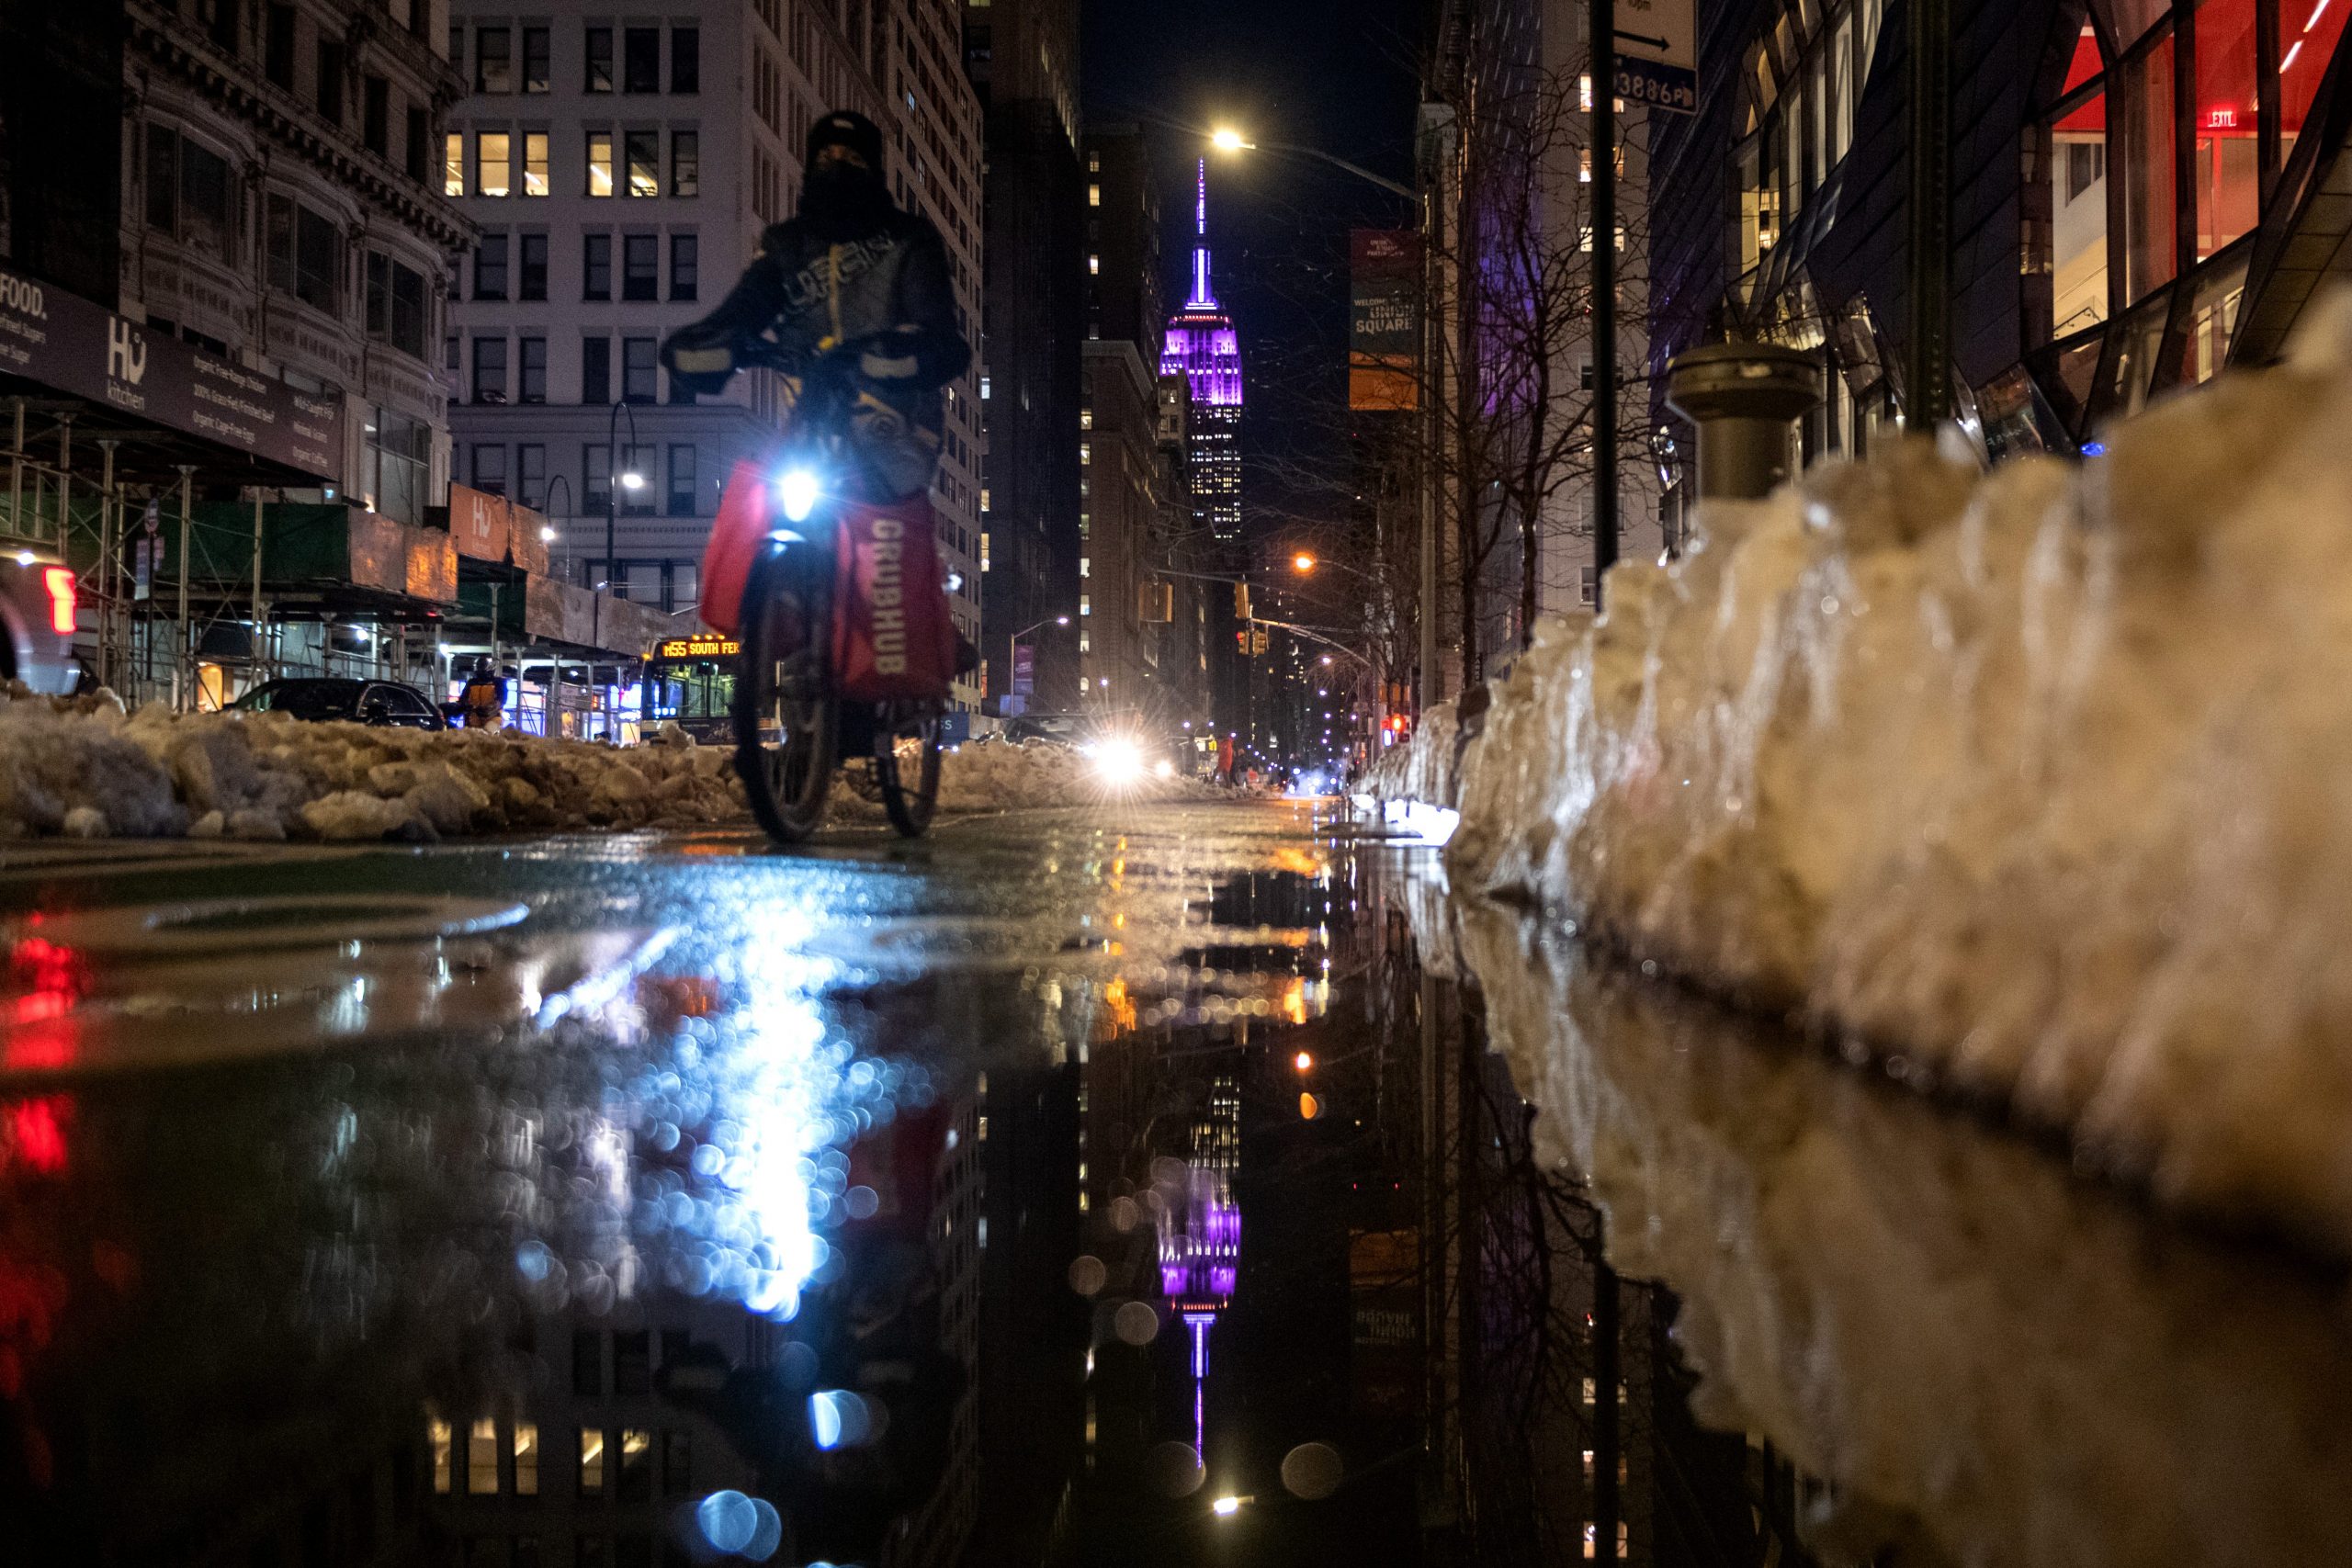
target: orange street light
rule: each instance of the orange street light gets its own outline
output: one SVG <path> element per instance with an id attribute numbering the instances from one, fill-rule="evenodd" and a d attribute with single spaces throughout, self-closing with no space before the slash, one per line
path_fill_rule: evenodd
<path id="1" fill-rule="evenodd" d="M 1300 1050 L 1294 1058 L 1294 1066 L 1296 1070 L 1302 1073 L 1311 1070 L 1314 1066 L 1314 1058 L 1310 1053 Z"/>
<path id="2" fill-rule="evenodd" d="M 1318 564 L 1316 557 L 1308 553 L 1302 552 L 1293 556 L 1292 564 L 1294 570 L 1301 574 L 1311 573 Z"/>

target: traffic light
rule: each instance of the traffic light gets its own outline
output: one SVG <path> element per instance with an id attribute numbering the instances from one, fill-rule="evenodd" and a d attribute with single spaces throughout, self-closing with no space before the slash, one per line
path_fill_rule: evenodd
<path id="1" fill-rule="evenodd" d="M 1246 623 L 1253 619 L 1248 584 L 1237 583 L 1234 587 L 1234 612 L 1236 619 Z"/>

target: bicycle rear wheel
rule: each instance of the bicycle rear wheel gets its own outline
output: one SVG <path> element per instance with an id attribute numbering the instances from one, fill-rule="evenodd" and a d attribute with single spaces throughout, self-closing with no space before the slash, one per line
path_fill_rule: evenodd
<path id="1" fill-rule="evenodd" d="M 735 695 L 736 762 L 754 817 L 775 840 L 798 843 L 821 827 L 836 760 L 839 712 L 832 696 L 825 633 L 830 625 L 829 604 L 813 550 L 770 549 L 753 563 L 743 592 L 741 667 Z"/>
<path id="2" fill-rule="evenodd" d="M 900 836 L 914 838 L 925 835 L 933 820 L 940 784 L 942 720 L 936 713 L 900 718 L 888 708 L 879 716 L 876 727 L 874 761 L 875 775 L 888 818 Z"/>

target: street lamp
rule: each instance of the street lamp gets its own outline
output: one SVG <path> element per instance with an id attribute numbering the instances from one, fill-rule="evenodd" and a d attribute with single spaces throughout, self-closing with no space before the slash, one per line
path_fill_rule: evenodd
<path id="1" fill-rule="evenodd" d="M 622 471 L 619 467 L 618 425 L 623 414 L 628 416 L 632 453 L 639 444 L 633 409 L 625 400 L 616 402 L 608 418 L 608 459 L 607 523 L 605 588 L 608 596 L 614 585 L 618 491 L 623 488 L 635 491 L 644 486 L 644 477 L 633 470 Z M 592 637 L 601 640 L 601 600 L 592 600 Z"/>
<path id="2" fill-rule="evenodd" d="M 1420 201 L 1421 194 L 1409 187 L 1317 148 L 1283 142 L 1260 142 L 1250 140 L 1233 127 L 1220 127 L 1212 130 L 1209 139 L 1212 146 L 1219 152 L 1230 153 L 1261 150 L 1310 158 L 1328 164 L 1416 203 Z"/>
<path id="3" fill-rule="evenodd" d="M 1012 634 L 1008 641 L 1008 663 L 1006 674 L 1006 696 L 1012 695 L 1012 672 L 1017 655 L 1017 649 L 1022 639 L 1033 632 L 1049 624 L 1065 627 L 1070 624 L 1070 617 L 1066 615 L 1043 619 Z"/>

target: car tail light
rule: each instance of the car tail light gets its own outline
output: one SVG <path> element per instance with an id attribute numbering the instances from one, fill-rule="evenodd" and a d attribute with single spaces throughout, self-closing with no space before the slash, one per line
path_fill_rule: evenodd
<path id="1" fill-rule="evenodd" d="M 51 567 L 44 570 L 43 577 L 50 601 L 50 617 L 53 631 L 62 636 L 71 636 L 75 629 L 77 591 L 74 575 L 71 570 L 63 567 Z"/>

